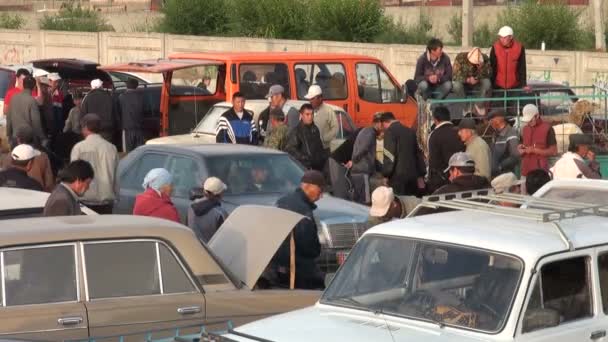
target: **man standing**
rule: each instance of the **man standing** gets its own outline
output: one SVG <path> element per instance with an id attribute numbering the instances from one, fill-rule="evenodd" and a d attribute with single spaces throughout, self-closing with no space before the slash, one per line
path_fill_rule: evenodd
<path id="1" fill-rule="evenodd" d="M 63 107 L 64 99 L 64 95 L 59 86 L 59 81 L 62 79 L 58 73 L 51 73 L 46 76 L 49 81 L 48 95 L 51 102 L 52 114 L 51 118 L 47 122 L 47 131 L 53 142 L 56 136 L 63 131 L 63 127 L 65 122 Z"/>
<path id="2" fill-rule="evenodd" d="M 129 152 L 144 144 L 143 125 L 144 116 L 143 115 L 144 105 L 142 93 L 136 91 L 139 85 L 137 80 L 133 78 L 129 78 L 126 82 L 127 90 L 118 97 L 121 116 L 122 130 L 122 138 L 123 152 Z"/>
<path id="3" fill-rule="evenodd" d="M 19 68 L 16 73 L 16 81 L 15 86 L 7 91 L 4 97 L 3 112 L 6 116 L 9 112 L 11 100 L 13 96 L 19 93 L 23 90 L 23 81 L 26 77 L 31 75 L 27 69 Z"/>
<path id="4" fill-rule="evenodd" d="M 94 114 L 86 114 L 82 120 L 82 132 L 84 140 L 76 144 L 72 150 L 71 155 L 71 161 L 84 160 L 91 164 L 96 178 L 84 196 L 81 202 L 99 214 L 111 214 L 116 197 L 115 178 L 116 169 L 118 164 L 118 156 L 116 147 L 99 135 L 101 128 L 101 121 L 98 115 Z"/>
<path id="5" fill-rule="evenodd" d="M 467 191 L 478 190 L 491 187 L 489 181 L 484 177 L 474 175 L 475 169 L 475 162 L 470 155 L 464 152 L 458 152 L 451 157 L 449 161 L 449 165 L 445 172 L 449 174 L 449 184 L 445 185 L 434 192 L 433 195 Z"/>
<path id="6" fill-rule="evenodd" d="M 492 164 L 492 157 L 490 148 L 486 142 L 477 134 L 475 121 L 470 118 L 466 118 L 461 121 L 458 130 L 458 134 L 461 140 L 466 146 L 466 153 L 471 156 L 471 157 L 475 163 L 475 175 L 485 177 L 489 182 L 491 178 Z"/>
<path id="7" fill-rule="evenodd" d="M 417 84 L 418 91 L 425 100 L 433 95 L 434 92 L 438 92 L 437 98 L 444 99 L 449 94 L 452 89 L 452 68 L 450 58 L 443 51 L 443 43 L 438 38 L 433 38 L 428 42 L 426 52 L 421 55 L 417 61 L 414 79 Z"/>
<path id="8" fill-rule="evenodd" d="M 264 147 L 276 149 L 281 151 L 285 151 L 287 141 L 288 137 L 289 128 L 285 122 L 285 117 L 283 111 L 279 108 L 272 108 L 269 113 L 270 121 L 270 125 L 268 130 L 267 135 L 264 140 Z M 296 121 L 299 122 L 299 117 Z"/>
<path id="9" fill-rule="evenodd" d="M 524 124 L 522 135 L 523 144 L 518 145 L 519 152 L 522 157 L 521 170 L 521 175 L 524 180 L 530 171 L 540 168 L 545 170 L 549 170 L 548 161 L 549 157 L 557 155 L 557 145 L 555 133 L 551 125 L 541 119 L 537 106 L 533 104 L 527 104 L 522 111 L 522 124 Z"/>
<path id="10" fill-rule="evenodd" d="M 521 43 L 513 38 L 513 29 L 508 26 L 503 26 L 498 33 L 499 38 L 492 46 L 490 54 L 490 61 L 492 72 L 492 82 L 494 89 L 505 90 L 519 88 L 527 88 L 527 78 L 525 49 Z M 516 94 L 509 94 L 509 96 L 516 96 Z"/>
<path id="11" fill-rule="evenodd" d="M 305 216 L 294 228 L 292 232 L 283 243 L 271 261 L 272 268 L 277 271 L 279 283 L 288 288 L 290 281 L 290 272 L 294 272 L 290 268 L 291 253 L 295 254 L 295 289 L 324 289 L 324 278 L 316 262 L 316 258 L 320 255 L 321 249 L 316 222 L 313 213 L 316 208 L 315 203 L 321 198 L 325 182 L 323 174 L 314 170 L 309 170 L 302 176 L 300 187 L 293 192 L 284 196 L 278 200 L 276 204 L 279 208 L 286 209 Z M 291 246 L 296 247 L 293 253 Z"/>
<path id="12" fill-rule="evenodd" d="M 67 216 L 82 215 L 79 202 L 79 197 L 83 195 L 88 189 L 90 184 L 94 177 L 94 172 L 92 167 L 88 162 L 81 160 L 77 160 L 72 162 L 64 169 L 59 172 L 58 179 L 60 183 L 57 185 L 47 200 L 42 216 Z"/>
<path id="13" fill-rule="evenodd" d="M 517 132 L 507 122 L 505 118 L 505 112 L 502 110 L 495 110 L 488 115 L 489 122 L 494 131 L 493 142 L 491 149 L 493 161 L 492 162 L 492 175 L 496 176 L 503 173 L 510 172 L 514 172 L 520 161 L 520 157 L 518 148 L 519 140 Z"/>
<path id="14" fill-rule="evenodd" d="M 425 189 L 424 176 L 426 173 L 426 167 L 423 156 L 418 144 L 415 131 L 403 125 L 395 119 L 394 113 L 386 112 L 381 117 L 384 134 L 384 159 L 382 173 L 386 180 L 386 185 L 392 187 L 396 195 L 418 195 Z"/>
<path id="15" fill-rule="evenodd" d="M 270 103 L 266 109 L 260 113 L 258 121 L 260 136 L 266 138 L 272 130 L 272 126 L 270 124 L 271 118 L 270 114 L 273 108 L 279 109 L 283 114 L 285 122 L 288 128 L 292 129 L 296 127 L 299 121 L 299 114 L 297 109 L 287 104 L 287 100 L 284 93 L 285 91 L 282 85 L 275 84 L 270 87 L 267 97 Z"/>
<path id="16" fill-rule="evenodd" d="M 455 153 L 464 151 L 465 147 L 459 137 L 456 129 L 450 119 L 450 113 L 447 107 L 443 106 L 439 106 L 434 109 L 432 116 L 433 116 L 434 129 L 430 132 L 428 144 L 429 154 L 428 164 L 429 168 L 428 183 L 428 192 L 433 192 L 449 182 L 443 171 L 447 168 L 450 157 Z"/>
<path id="17" fill-rule="evenodd" d="M 376 163 L 376 144 L 378 136 L 382 133 L 381 112 L 374 115 L 371 127 L 366 127 L 360 130 L 353 145 L 352 159 L 345 166 L 349 168 L 354 190 L 354 196 L 353 200 L 360 203 L 366 204 L 370 202 L 370 179 L 377 170 Z"/>
<path id="18" fill-rule="evenodd" d="M 39 112 L 38 104 L 32 95 L 32 91 L 36 85 L 36 82 L 34 78 L 30 76 L 26 76 L 23 80 L 23 85 L 24 89 L 12 98 L 7 120 L 7 135 L 15 145 L 16 139 L 16 133 L 19 128 L 24 127 L 28 127 L 41 145 L 46 146 L 48 142 L 42 126 L 40 111 Z"/>
<path id="19" fill-rule="evenodd" d="M 328 156 L 323 147 L 319 130 L 314 123 L 313 115 L 313 108 L 311 104 L 303 104 L 300 109 L 300 120 L 298 124 L 294 129 L 290 131 L 285 149 L 288 153 L 298 161 L 307 169 L 312 169 L 322 171 L 327 160 Z"/>
<path id="20" fill-rule="evenodd" d="M 208 177 L 203 184 L 204 198 L 194 201 L 188 209 L 187 223 L 201 241 L 208 243 L 223 223 L 228 216 L 228 212 L 222 206 L 221 201 L 223 194 L 228 187 L 217 177 Z"/>
<path id="21" fill-rule="evenodd" d="M 245 98 L 243 94 L 237 91 L 233 96 L 232 101 L 233 107 L 224 113 L 218 121 L 216 132 L 216 143 L 223 143 L 258 145 L 258 132 L 253 118 L 253 114 L 245 109 Z"/>
<path id="22" fill-rule="evenodd" d="M 338 132 L 339 126 L 334 110 L 326 104 L 324 103 L 321 86 L 313 85 L 309 87 L 308 92 L 305 98 L 309 100 L 314 110 L 314 122 L 320 131 L 323 148 L 328 156 L 329 154 L 331 141 L 335 139 Z"/>
<path id="23" fill-rule="evenodd" d="M 31 170 L 34 157 L 41 155 L 40 152 L 36 150 L 30 145 L 22 144 L 15 147 L 11 152 L 11 165 L 5 170 L 0 172 L 0 187 L 5 187 L 18 188 L 30 190 L 41 191 L 43 190 L 41 184 L 26 174 Z"/>
<path id="24" fill-rule="evenodd" d="M 491 78 L 492 74 L 492 70 L 488 56 L 482 53 L 480 48 L 475 47 L 468 52 L 459 53 L 455 59 L 453 69 L 453 91 L 455 95 L 461 98 L 466 97 L 467 93 L 476 92 L 480 98 L 487 98 L 491 96 L 492 84 Z"/>
<path id="25" fill-rule="evenodd" d="M 553 179 L 575 179 L 579 178 L 598 179 L 602 178 L 600 171 L 600 165 L 595 159 L 595 153 L 589 148 L 593 143 L 592 136 L 581 134 L 571 134 L 570 141 L 567 154 L 565 152 L 550 170 L 553 175 Z"/>
<path id="26" fill-rule="evenodd" d="M 113 142 L 114 134 L 117 127 L 117 121 L 113 109 L 113 100 L 111 94 L 107 91 L 103 89 L 103 82 L 99 79 L 95 79 L 91 81 L 91 91 L 84 97 L 81 107 L 81 111 L 82 115 L 93 113 L 97 114 L 101 121 L 101 126 L 100 135 L 109 142 Z"/>

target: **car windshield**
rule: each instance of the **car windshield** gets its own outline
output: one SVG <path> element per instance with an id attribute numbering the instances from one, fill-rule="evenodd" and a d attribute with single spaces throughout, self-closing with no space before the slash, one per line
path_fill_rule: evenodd
<path id="1" fill-rule="evenodd" d="M 559 200 L 566 200 L 579 203 L 584 203 L 602 205 L 608 205 L 608 189 L 586 189 L 565 187 L 563 188 L 552 188 L 543 195 L 541 196 L 542 198 Z"/>
<path id="2" fill-rule="evenodd" d="M 250 155 L 233 154 L 206 158 L 206 164 L 208 168 L 209 175 L 220 178 L 227 186 L 226 194 L 231 195 L 251 194 L 278 193 L 282 193 L 289 192 L 295 189 L 298 185 L 303 174 L 303 169 L 286 154 L 256 154 Z"/>
<path id="3" fill-rule="evenodd" d="M 321 299 L 322 303 L 349 307 L 446 325 L 489 332 L 499 331 L 505 323 L 515 293 L 518 285 L 523 265 L 518 259 L 496 253 L 463 247 L 403 238 L 368 235 L 359 241 Z"/>
<path id="4" fill-rule="evenodd" d="M 215 134 L 216 132 L 217 123 L 221 115 L 231 108 L 230 107 L 220 106 L 212 106 L 207 113 L 199 123 L 194 130 L 195 132 L 204 133 L 210 133 Z"/>

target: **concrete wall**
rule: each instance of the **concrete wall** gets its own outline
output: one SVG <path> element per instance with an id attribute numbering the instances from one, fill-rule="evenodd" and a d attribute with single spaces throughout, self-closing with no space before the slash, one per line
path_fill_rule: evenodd
<path id="1" fill-rule="evenodd" d="M 95 33 L 43 31 L 22 31 L 0 30 L 0 64 L 17 64 L 40 58 L 66 57 L 92 60 L 105 64 L 164 57 L 175 52 L 218 51 L 286 51 L 351 53 L 369 55 L 379 58 L 402 83 L 413 75 L 417 57 L 424 51 L 424 46 L 369 44 L 323 41 L 305 41 L 240 38 L 185 36 L 162 34 L 130 33 L 117 33 L 111 32 Z M 528 79 L 567 82 L 572 85 L 589 85 L 596 81 L 608 81 L 608 53 L 551 51 L 527 50 Z M 456 48 L 449 48 L 445 50 L 453 59 L 456 53 L 461 51 Z"/>

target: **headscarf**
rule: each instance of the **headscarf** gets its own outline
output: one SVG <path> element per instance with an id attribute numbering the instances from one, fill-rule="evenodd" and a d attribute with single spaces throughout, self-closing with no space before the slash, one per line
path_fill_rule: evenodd
<path id="1" fill-rule="evenodd" d="M 147 173 L 145 177 L 142 185 L 144 189 L 151 188 L 159 192 L 161 188 L 166 185 L 170 185 L 172 182 L 172 176 L 166 169 L 162 168 L 156 168 L 151 170 Z"/>
<path id="2" fill-rule="evenodd" d="M 481 51 L 479 47 L 475 47 L 467 54 L 467 58 L 470 63 L 476 65 L 481 65 L 483 62 L 483 56 Z"/>
<path id="3" fill-rule="evenodd" d="M 102 87 L 103 86 L 103 82 L 99 79 L 95 79 L 91 81 L 91 88 L 93 89 L 97 89 Z"/>

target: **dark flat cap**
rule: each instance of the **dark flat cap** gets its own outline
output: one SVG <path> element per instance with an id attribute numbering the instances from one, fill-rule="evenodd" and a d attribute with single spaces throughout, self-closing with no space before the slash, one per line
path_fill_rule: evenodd
<path id="1" fill-rule="evenodd" d="M 582 145 L 593 145 L 593 138 L 591 135 L 583 134 L 572 134 L 569 136 L 570 144 L 571 144 L 575 145 L 573 146 Z"/>
<path id="2" fill-rule="evenodd" d="M 459 124 L 458 129 L 470 129 L 475 130 L 476 128 L 476 123 L 474 119 L 469 118 L 465 118 L 461 120 Z"/>
<path id="3" fill-rule="evenodd" d="M 488 120 L 490 120 L 496 117 L 505 117 L 506 115 L 505 111 L 501 109 L 497 109 L 492 111 L 487 115 Z"/>
<path id="4" fill-rule="evenodd" d="M 322 188 L 325 186 L 325 179 L 322 173 L 316 170 L 309 170 L 304 173 L 301 180 L 301 183 L 304 183 L 316 185 Z"/>

